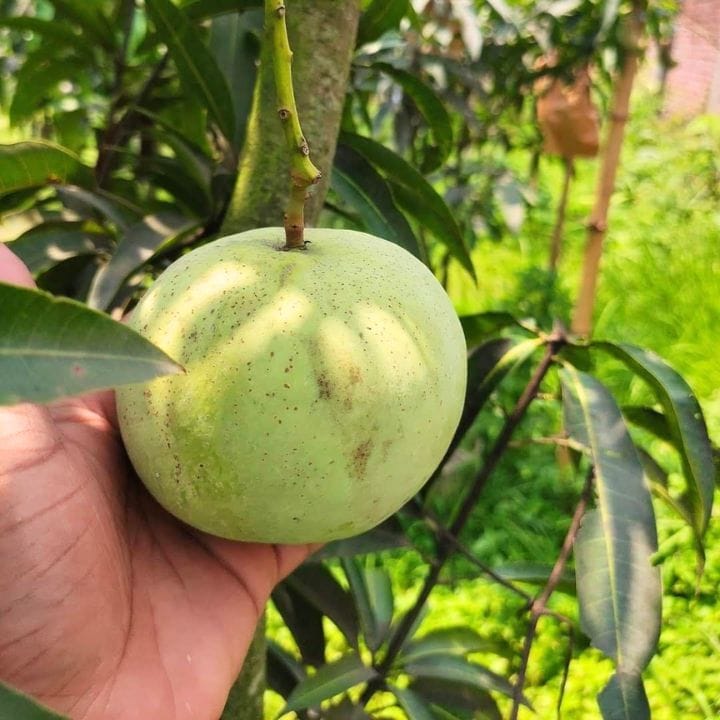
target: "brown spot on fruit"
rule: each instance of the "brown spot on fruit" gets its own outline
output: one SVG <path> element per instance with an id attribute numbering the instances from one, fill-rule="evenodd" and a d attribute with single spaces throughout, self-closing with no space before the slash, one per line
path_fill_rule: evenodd
<path id="1" fill-rule="evenodd" d="M 323 373 L 321 373 L 316 376 L 319 393 L 319 398 L 325 400 L 330 399 L 331 395 L 331 384 L 329 378 Z"/>
<path id="2" fill-rule="evenodd" d="M 354 473 L 360 478 L 364 477 L 373 444 L 371 439 L 367 439 L 356 447 L 353 453 L 352 459 L 353 469 Z"/>
<path id="3" fill-rule="evenodd" d="M 354 365 L 352 365 L 349 370 L 349 379 L 350 383 L 354 385 L 360 382 L 362 378 L 362 374 L 360 368 Z"/>
<path id="4" fill-rule="evenodd" d="M 86 373 L 86 368 L 79 364 L 73 364 L 71 369 L 72 373 L 75 377 L 80 378 L 84 377 Z"/>

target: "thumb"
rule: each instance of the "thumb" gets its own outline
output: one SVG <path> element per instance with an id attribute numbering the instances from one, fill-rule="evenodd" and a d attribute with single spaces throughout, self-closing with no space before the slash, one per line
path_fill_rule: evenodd
<path id="1" fill-rule="evenodd" d="M 35 287 L 34 281 L 30 272 L 23 262 L 13 253 L 5 243 L 0 242 L 0 282 L 4 282 L 31 288 Z"/>

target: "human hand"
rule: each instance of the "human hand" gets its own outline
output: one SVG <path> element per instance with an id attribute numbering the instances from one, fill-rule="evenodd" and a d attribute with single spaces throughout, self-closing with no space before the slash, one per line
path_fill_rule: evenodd
<path id="1" fill-rule="evenodd" d="M 311 546 L 274 546 L 226 541 L 189 528 L 166 513 L 143 488 L 127 460 L 118 430 L 113 392 L 104 392 L 64 400 L 44 406 L 24 404 L 0 410 L 0 678 L 75 720 L 176 719 L 217 720 L 242 664 L 262 609 L 273 587 L 310 554 Z M 29 272 L 6 246 L 0 243 L 0 281 L 33 286 Z"/>

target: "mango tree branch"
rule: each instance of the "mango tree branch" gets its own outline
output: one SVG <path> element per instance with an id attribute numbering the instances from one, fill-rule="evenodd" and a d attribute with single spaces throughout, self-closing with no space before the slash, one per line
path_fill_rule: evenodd
<path id="1" fill-rule="evenodd" d="M 321 174 L 311 161 L 309 155 L 309 147 L 301 128 L 297 110 L 292 80 L 292 53 L 289 43 L 285 18 L 285 7 L 284 0 L 265 0 L 266 23 L 272 28 L 274 72 L 278 102 L 278 110 L 291 156 L 291 188 L 289 201 L 285 217 L 286 249 L 304 248 L 304 208 L 308 188 L 320 180 Z"/>

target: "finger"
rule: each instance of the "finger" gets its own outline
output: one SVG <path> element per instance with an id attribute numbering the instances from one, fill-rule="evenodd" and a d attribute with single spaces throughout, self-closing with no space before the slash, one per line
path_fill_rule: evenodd
<path id="1" fill-rule="evenodd" d="M 0 281 L 30 288 L 36 287 L 34 281 L 30 272 L 23 262 L 13 253 L 6 244 L 0 242 Z"/>

